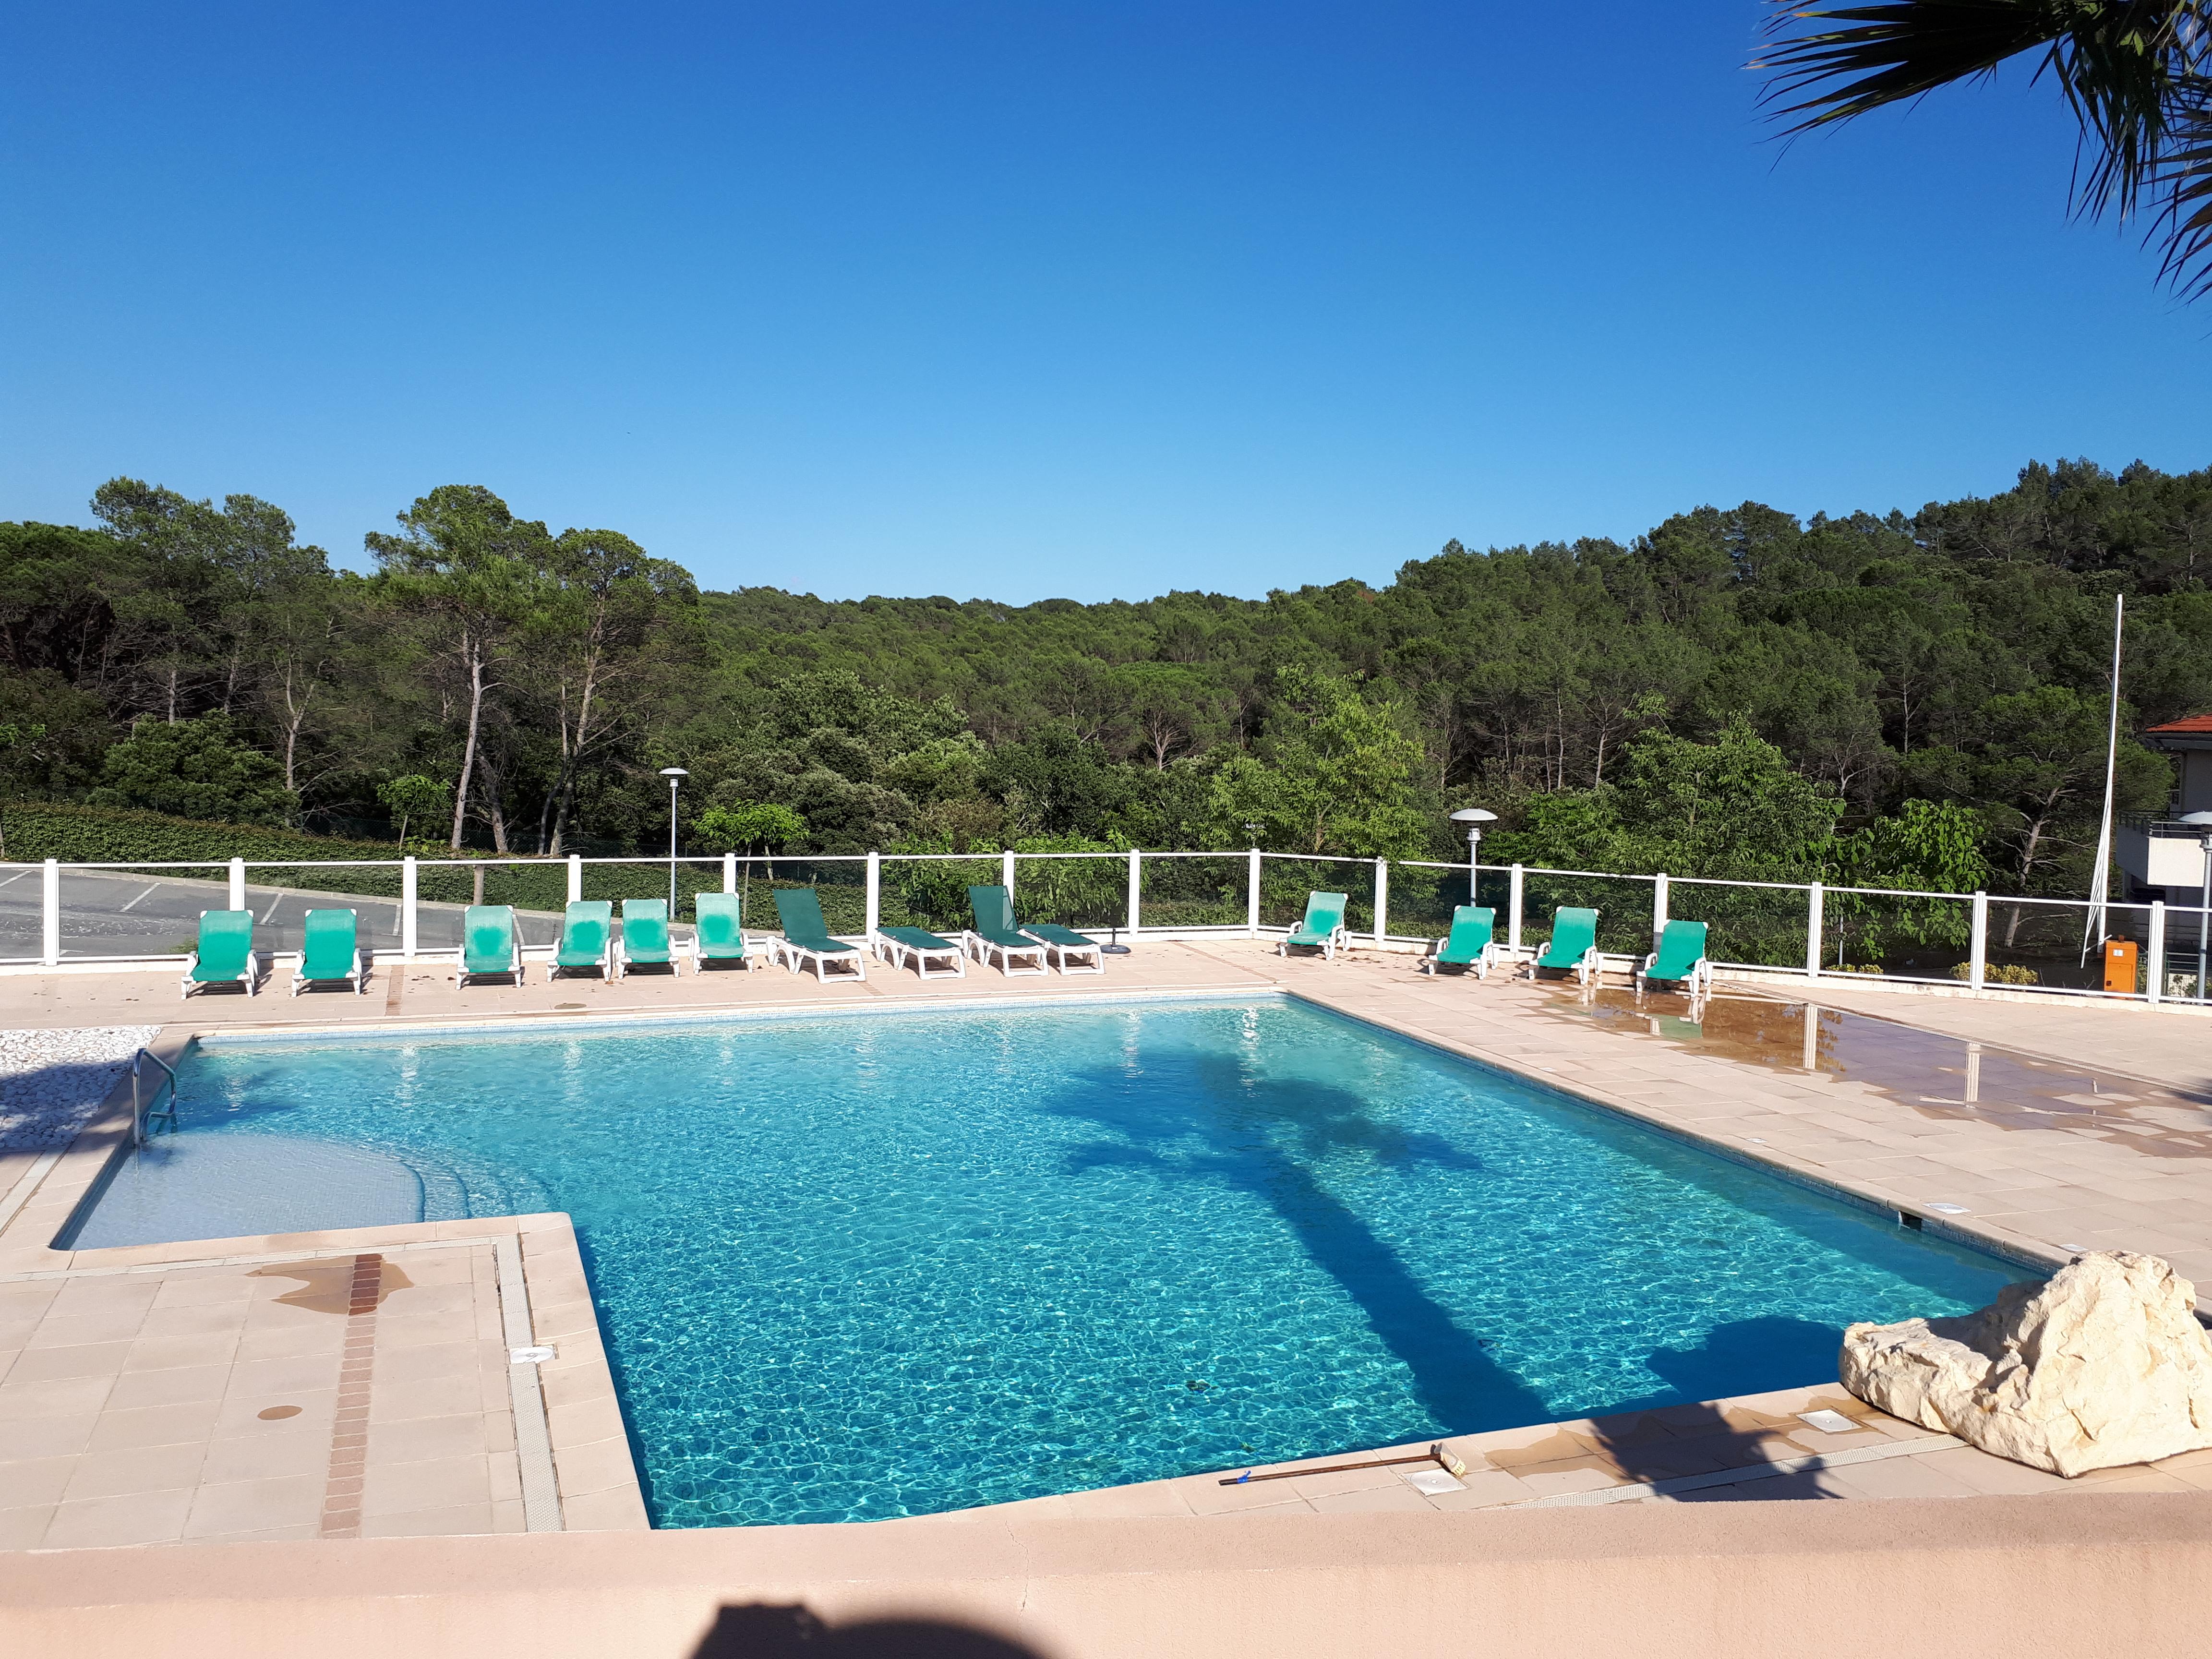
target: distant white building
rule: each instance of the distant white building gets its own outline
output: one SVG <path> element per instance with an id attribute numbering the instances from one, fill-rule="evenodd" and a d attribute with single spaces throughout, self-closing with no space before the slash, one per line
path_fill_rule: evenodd
<path id="1" fill-rule="evenodd" d="M 2200 714 L 2151 727 L 2142 736 L 2146 744 L 2173 757 L 2177 767 L 2175 791 L 2165 810 L 2154 814 L 2126 814 L 2116 827 L 2114 850 L 2117 862 L 2127 878 L 2128 897 L 2191 905 L 2203 904 L 2206 868 L 2203 829 L 2179 822 L 2182 814 L 2212 809 L 2212 714 Z"/>

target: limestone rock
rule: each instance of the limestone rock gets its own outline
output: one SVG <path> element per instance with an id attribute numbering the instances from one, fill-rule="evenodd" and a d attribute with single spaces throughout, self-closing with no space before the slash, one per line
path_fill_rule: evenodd
<path id="1" fill-rule="evenodd" d="M 1854 1395 L 1893 1415 L 1954 1436 L 1985 1451 L 2069 1478 L 2098 1468 L 2144 1462 L 2212 1445 L 2212 1338 L 2194 1317 L 2195 1288 L 2158 1257 L 2120 1251 L 2080 1255 L 2045 1283 L 2008 1285 L 1989 1308 L 1959 1318 L 1853 1324 L 1844 1332 L 1839 1380 Z"/>

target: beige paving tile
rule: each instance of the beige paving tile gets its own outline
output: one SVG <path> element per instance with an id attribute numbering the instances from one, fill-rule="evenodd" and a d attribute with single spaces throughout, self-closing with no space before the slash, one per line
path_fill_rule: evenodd
<path id="1" fill-rule="evenodd" d="M 234 1358 L 239 1339 L 234 1331 L 190 1335 L 143 1338 L 131 1345 L 120 1369 L 125 1373 L 183 1367 L 229 1364 Z"/>
<path id="2" fill-rule="evenodd" d="M 493 1506 L 489 1502 L 393 1514 L 373 1516 L 364 1513 L 361 1529 L 362 1537 L 453 1536 L 489 1534 L 497 1529 L 493 1523 Z"/>
<path id="3" fill-rule="evenodd" d="M 62 1496 L 64 1502 L 153 1492 L 196 1485 L 206 1451 L 197 1443 L 82 1454 L 76 1460 L 67 1490 Z"/>
<path id="4" fill-rule="evenodd" d="M 317 1353 L 283 1358 L 240 1360 L 229 1372 L 228 1393 L 240 1396 L 260 1396 L 274 1399 L 332 1387 L 337 1376 L 337 1355 Z"/>
<path id="5" fill-rule="evenodd" d="M 104 1374 L 35 1382 L 0 1381 L 0 1423 L 52 1421 L 79 1416 L 90 1417 L 108 1403 L 113 1389 L 113 1378 Z"/>
<path id="6" fill-rule="evenodd" d="M 1977 1495 L 1976 1488 L 1942 1468 L 1929 1467 L 1915 1457 L 1897 1457 L 1881 1462 L 1850 1465 L 1838 1470 L 1824 1471 L 1836 1487 L 1853 1496 L 1874 1498 L 1970 1498 Z"/>
<path id="7" fill-rule="evenodd" d="M 25 1550 L 38 1547 L 43 1540 L 54 1512 L 52 1504 L 31 1507 L 0 1508 L 0 1551 Z"/>
<path id="8" fill-rule="evenodd" d="M 175 1404 L 222 1398 L 231 1371 L 226 1364 L 170 1368 L 117 1376 L 108 1390 L 105 1402 L 110 1409 Z"/>
<path id="9" fill-rule="evenodd" d="M 77 1413 L 66 1415 L 0 1420 L 0 1461 L 33 1459 L 72 1455 L 84 1450 L 89 1443 L 97 1418 L 93 1413 Z"/>
<path id="10" fill-rule="evenodd" d="M 305 1529 L 304 1535 L 313 1536 L 319 1529 L 326 1474 L 317 1474 L 202 1485 L 196 1489 L 181 1535 L 186 1539 L 202 1539 L 227 1534 L 264 1533 L 271 1529 Z"/>
<path id="11" fill-rule="evenodd" d="M 376 1424 L 394 1423 L 414 1419 L 443 1417 L 482 1411 L 483 1401 L 483 1391 L 477 1377 L 472 1374 L 463 1376 L 447 1376 L 406 1382 L 378 1381 L 371 1392 L 370 1420 Z"/>
<path id="12" fill-rule="evenodd" d="M 15 1346 L 36 1349 L 130 1342 L 138 1335 L 150 1316 L 134 1309 L 77 1317 L 50 1316 L 31 1322 L 26 1328 L 24 1339 Z"/>
<path id="13" fill-rule="evenodd" d="M 2060 1477 L 1979 1451 L 1971 1446 L 1917 1455 L 1911 1461 L 1944 1474 L 1979 1493 L 1999 1495 L 2044 1493 L 2063 1490 L 2067 1483 Z"/>
<path id="14" fill-rule="evenodd" d="M 480 1454 L 470 1456 L 441 1458 L 406 1464 L 369 1464 L 364 1478 L 362 1510 L 364 1518 L 474 1504 L 488 1506 L 490 1498 L 487 1457 Z"/>
<path id="15" fill-rule="evenodd" d="M 0 1462 L 0 1509 L 50 1506 L 61 1500 L 78 1463 L 76 1455 L 57 1455 L 40 1458 Z"/>
<path id="16" fill-rule="evenodd" d="M 312 1431 L 327 1432 L 335 1415 L 337 1395 L 334 1386 L 274 1395 L 230 1392 L 220 1402 L 213 1433 L 219 1437 L 241 1437 Z M 264 1418 L 262 1413 L 294 1407 L 294 1414 L 278 1419 Z"/>
<path id="17" fill-rule="evenodd" d="M 556 1471 L 562 1496 L 592 1492 L 634 1484 L 636 1478 L 627 1438 L 614 1437 L 579 1446 L 564 1446 L 556 1455 Z"/>
<path id="18" fill-rule="evenodd" d="M 89 1548 L 175 1541 L 181 1537 L 193 1492 L 186 1487 L 64 1503 L 57 1508 L 42 1541 L 44 1548 Z"/>
<path id="19" fill-rule="evenodd" d="M 445 1457 L 472 1455 L 487 1450 L 484 1417 L 479 1413 L 467 1413 L 372 1423 L 368 1437 L 367 1455 L 371 1463 L 405 1463 Z"/>
<path id="20" fill-rule="evenodd" d="M 1390 1486 L 1316 1497 L 1309 1500 L 1313 1510 L 1320 1513 L 1371 1512 L 1428 1512 L 1431 1506 L 1423 1495 L 1401 1481 Z"/>
<path id="21" fill-rule="evenodd" d="M 112 1341 L 104 1343 L 71 1345 L 48 1348 L 31 1347 L 20 1352 L 3 1379 L 7 1389 L 40 1382 L 88 1378 L 111 1379 L 121 1370 L 134 1345 L 128 1341 Z"/>
<path id="22" fill-rule="evenodd" d="M 319 1425 L 309 1430 L 216 1439 L 206 1443 L 199 1481 L 207 1485 L 247 1482 L 311 1475 L 319 1482 L 327 1474 L 331 1454 L 331 1436 L 326 1426 Z"/>

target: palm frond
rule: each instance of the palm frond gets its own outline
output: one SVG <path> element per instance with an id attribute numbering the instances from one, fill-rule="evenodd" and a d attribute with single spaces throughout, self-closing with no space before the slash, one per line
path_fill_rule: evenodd
<path id="1" fill-rule="evenodd" d="M 2212 251 L 2212 118 L 2206 111 L 2203 76 L 2212 65 L 2212 0 L 1885 0 L 1879 4 L 1808 9 L 1778 0 L 1766 26 L 1767 47 L 1753 66 L 1771 72 L 1763 98 L 1792 135 L 1844 121 L 1886 106 L 1986 76 L 2013 58 L 2040 52 L 2035 75 L 2050 74 L 2058 83 L 2081 129 L 2081 158 L 2073 193 L 2077 210 L 2091 218 L 2111 211 L 2125 220 L 2148 196 L 2162 202 L 2157 222 L 2166 235 L 2166 278 L 2192 297 L 2207 285 L 2195 276 Z"/>

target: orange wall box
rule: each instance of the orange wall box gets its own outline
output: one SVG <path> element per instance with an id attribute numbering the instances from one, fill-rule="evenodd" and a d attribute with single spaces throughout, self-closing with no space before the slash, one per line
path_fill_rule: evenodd
<path id="1" fill-rule="evenodd" d="M 2109 993 L 2115 992 L 2132 994 L 2137 990 L 2138 946 L 2136 941 L 2109 938 L 2104 944 L 2104 989 Z"/>

